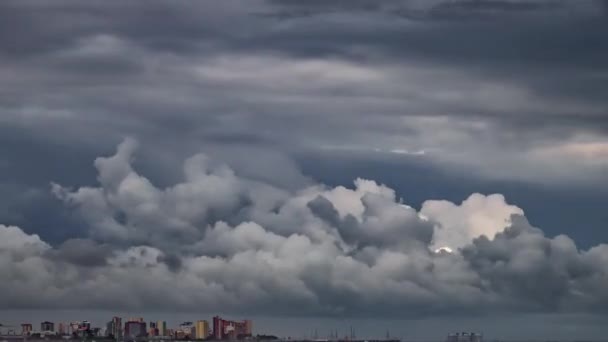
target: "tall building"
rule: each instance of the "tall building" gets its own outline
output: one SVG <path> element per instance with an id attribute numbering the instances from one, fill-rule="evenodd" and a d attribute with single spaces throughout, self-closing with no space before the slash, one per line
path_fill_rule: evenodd
<path id="1" fill-rule="evenodd" d="M 157 322 L 151 322 L 149 323 L 148 336 L 158 336 Z"/>
<path id="2" fill-rule="evenodd" d="M 61 321 L 58 325 L 58 334 L 62 336 L 67 334 L 67 324 L 62 322 Z"/>
<path id="3" fill-rule="evenodd" d="M 156 326 L 158 330 L 158 336 L 168 336 L 166 322 L 164 321 L 157 321 L 156 324 Z"/>
<path id="4" fill-rule="evenodd" d="M 32 324 L 28 323 L 23 323 L 22 325 L 21 323 L 22 331 L 22 335 L 25 336 L 29 336 L 32 332 L 33 329 Z"/>
<path id="5" fill-rule="evenodd" d="M 124 333 L 124 337 L 127 338 L 132 338 L 143 337 L 147 335 L 146 327 L 146 323 L 138 320 L 139 321 L 129 321 L 125 323 Z"/>
<path id="6" fill-rule="evenodd" d="M 41 323 L 40 333 L 41 332 L 54 332 L 54 324 L 53 322 L 45 321 Z"/>
<path id="7" fill-rule="evenodd" d="M 85 320 L 80 324 L 80 330 L 82 330 L 86 331 L 91 330 L 91 323 L 89 321 Z"/>
<path id="8" fill-rule="evenodd" d="M 118 340 L 123 338 L 122 320 L 121 317 L 116 316 L 112 318 L 113 328 L 114 329 L 110 332 L 114 337 L 114 338 Z"/>
<path id="9" fill-rule="evenodd" d="M 213 319 L 213 337 L 218 340 L 227 339 L 238 339 L 253 335 L 252 334 L 252 320 L 239 321 L 235 321 L 225 320 L 218 316 L 214 316 Z"/>
<path id="10" fill-rule="evenodd" d="M 252 321 L 250 320 L 246 320 L 244 321 L 245 325 L 245 335 L 250 336 L 252 336 L 253 332 L 252 327 Z"/>
<path id="11" fill-rule="evenodd" d="M 209 333 L 209 325 L 207 321 L 205 320 L 200 320 L 196 322 L 195 329 L 196 333 L 195 334 L 195 338 L 198 339 L 202 339 L 200 340 L 207 338 Z"/>
<path id="12" fill-rule="evenodd" d="M 112 321 L 108 321 L 106 325 L 106 337 L 110 337 L 115 339 L 117 337 L 113 335 L 113 331 L 115 330 L 114 326 L 114 322 Z"/>

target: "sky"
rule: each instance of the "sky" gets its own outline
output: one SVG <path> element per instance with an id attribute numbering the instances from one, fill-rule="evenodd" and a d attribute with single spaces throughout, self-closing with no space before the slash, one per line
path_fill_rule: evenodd
<path id="1" fill-rule="evenodd" d="M 481 331 L 489 338 L 528 339 L 603 339 L 608 318 L 608 50 L 608 2 L 604 0 L 379 0 L 68 1 L 0 1 L 0 274 L 0 324 L 48 319 L 88 319 L 101 326 L 116 313 L 177 322 L 220 314 L 235 318 L 253 317 L 256 332 L 304 337 L 316 329 L 322 334 L 355 326 L 358 337 L 384 337 L 387 331 L 405 340 L 440 340 L 451 331 Z"/>

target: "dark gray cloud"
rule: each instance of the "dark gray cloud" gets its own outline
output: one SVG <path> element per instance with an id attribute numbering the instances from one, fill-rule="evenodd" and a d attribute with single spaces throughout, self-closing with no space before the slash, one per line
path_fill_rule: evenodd
<path id="1" fill-rule="evenodd" d="M 251 2 L 246 6 L 233 2 L 168 6 L 154 1 L 142 12 L 138 6 L 64 1 L 52 5 L 33 2 L 4 2 L 6 46 L 0 62 L 6 85 L 2 92 L 3 130 L 21 132 L 20 139 L 47 142 L 100 152 L 127 134 L 153 141 L 168 153 L 193 154 L 199 146 L 233 155 L 247 146 L 288 156 L 296 150 L 313 150 L 330 147 L 388 151 L 427 150 L 427 158 L 437 161 L 441 167 L 472 167 L 484 177 L 563 181 L 567 177 L 597 181 L 605 170 L 604 163 L 588 163 L 585 144 L 605 143 L 605 98 L 606 22 L 597 2 L 516 2 L 494 1 L 421 2 L 293 3 Z M 430 16 L 420 22 L 391 15 L 396 9 L 439 11 L 446 6 L 459 13 L 478 12 L 478 8 L 513 13 L 495 20 L 440 20 Z M 279 12 L 285 8 L 318 11 L 317 15 L 278 21 L 255 14 Z M 219 15 L 239 21 L 239 28 L 227 27 L 216 19 Z M 581 159 L 581 163 L 562 163 L 569 157 Z M 548 166 L 553 170 L 549 176 L 537 171 Z M 494 161 L 495 151 L 501 150 L 501 158 Z M 12 139 L 12 145 L 23 144 L 19 139 Z M 483 162 L 476 162 L 477 155 L 485 156 Z M 570 143 L 584 144 L 570 150 Z"/>
<path id="2" fill-rule="evenodd" d="M 111 256 L 112 251 L 109 245 L 101 245 L 92 240 L 84 239 L 70 239 L 65 241 L 55 249 L 51 250 L 48 257 L 58 261 L 63 261 L 72 264 L 85 267 L 90 267 L 103 266 L 107 265 L 107 259 Z"/>
<path id="3" fill-rule="evenodd" d="M 175 254 L 170 254 L 164 255 L 165 254 L 161 255 L 156 259 L 160 262 L 165 263 L 170 270 L 174 272 L 178 272 L 181 269 L 182 265 L 182 261 L 179 255 Z"/>
<path id="4" fill-rule="evenodd" d="M 341 222 L 340 221 L 339 213 L 328 199 L 322 196 L 317 196 L 316 198 L 308 202 L 307 206 L 311 211 L 315 215 L 319 217 L 331 225 L 335 226 L 339 226 Z M 351 218 L 347 215 L 347 219 Z"/>
<path id="5" fill-rule="evenodd" d="M 481 237 L 475 240 L 472 245 L 463 249 L 463 255 L 477 272 L 487 281 L 487 285 L 494 291 L 523 298 L 534 297 L 535 302 L 527 301 L 533 310 L 546 309 L 556 310 L 580 300 L 589 304 L 590 289 L 587 285 L 589 279 L 597 276 L 598 266 L 596 259 L 604 248 L 602 245 L 580 253 L 573 241 L 564 234 L 553 239 L 547 239 L 541 230 L 531 227 L 524 217 L 515 217 L 511 226 L 491 240 L 486 237 Z M 603 310 L 605 295 L 602 290 L 592 295 L 598 302 L 598 306 L 592 305 L 594 310 Z"/>

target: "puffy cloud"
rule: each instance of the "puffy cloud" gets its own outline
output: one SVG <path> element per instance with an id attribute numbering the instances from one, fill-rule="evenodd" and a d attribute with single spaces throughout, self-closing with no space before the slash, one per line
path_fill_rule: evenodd
<path id="1" fill-rule="evenodd" d="M 583 302 L 596 309 L 606 303 L 604 291 L 588 287 L 586 284 L 606 281 L 608 274 L 606 265 L 593 262 L 591 255 L 597 256 L 605 251 L 605 245 L 601 245 L 588 251 L 579 252 L 575 244 L 569 237 L 561 235 L 551 239 L 544 236 L 541 230 L 531 227 L 524 217 L 517 216 L 506 230 L 497 234 L 493 240 L 483 236 L 474 240 L 472 244 L 463 249 L 463 255 L 473 269 L 485 282 L 485 286 L 490 290 L 510 300 L 509 305 L 519 305 L 532 310 L 562 310 L 573 305 L 580 309 Z M 594 298 L 594 305 L 588 302 L 589 297 Z"/>
<path id="2" fill-rule="evenodd" d="M 38 235 L 29 235 L 24 233 L 19 227 L 0 225 L 0 251 L 5 253 L 18 254 L 22 253 L 27 254 L 31 253 L 35 254 L 45 250 L 50 247 L 46 243 L 41 240 Z"/>
<path id="3" fill-rule="evenodd" d="M 19 227 L 0 225 L 0 271 L 7 276 L 7 282 L 3 282 L 5 286 L 3 293 L 9 293 L 13 286 L 19 286 L 20 283 L 26 285 L 34 285 L 28 279 L 32 277 L 40 270 L 44 271 L 44 265 L 46 262 L 44 256 L 52 247 L 40 239 L 38 235 L 30 235 L 25 233 Z M 4 295 L 4 300 L 10 300 L 9 296 Z"/>
<path id="4" fill-rule="evenodd" d="M 589 311 L 600 310 L 608 301 L 608 294 L 603 285 L 608 278 L 608 247 L 601 245 L 582 252 L 568 236 L 547 237 L 527 222 L 520 208 L 508 204 L 501 195 L 473 195 L 458 205 L 447 201 L 426 201 L 420 211 L 403 204 L 392 189 L 370 180 L 357 179 L 353 188 L 312 185 L 296 191 L 286 190 L 237 176 L 231 168 L 202 155 L 186 159 L 182 182 L 160 189 L 131 167 L 137 143 L 127 138 L 113 156 L 96 159 L 99 186 L 72 190 L 59 185 L 53 185 L 54 194 L 82 215 L 90 230 L 88 238 L 69 240 L 57 246 L 52 246 L 16 227 L 0 226 L 0 269 L 7 278 L 0 286 L 0 303 L 7 308 L 31 307 L 32 292 L 39 298 L 34 306 L 75 308 L 92 306 L 110 309 L 160 309 L 192 310 L 202 307 L 213 310 L 275 314 L 358 315 L 362 312 L 372 315 L 430 315 L 454 312 L 475 313 L 505 311 L 523 312 Z M 434 251 L 439 244 L 457 247 L 453 252 Z"/>
<path id="5" fill-rule="evenodd" d="M 497 194 L 486 196 L 479 194 L 473 194 L 459 205 L 447 201 L 429 200 L 424 202 L 421 209 L 421 214 L 438 222 L 439 226 L 434 235 L 433 248 L 438 249 L 444 247 L 452 249 L 461 248 L 468 244 L 474 239 L 483 235 L 492 238 L 498 233 L 504 230 L 510 223 L 511 216 L 515 214 L 523 215 L 523 210 L 515 206 L 506 203 L 504 196 Z"/>
<path id="6" fill-rule="evenodd" d="M 132 155 L 137 145 L 133 139 L 127 139 L 117 147 L 116 155 L 106 158 L 99 158 L 95 160 L 100 188 L 83 187 L 73 192 L 56 184 L 52 185 L 53 192 L 68 204 L 77 206 L 83 217 L 90 223 L 93 235 L 103 240 L 127 243 L 149 243 L 162 245 L 167 241 L 192 241 L 201 237 L 206 223 L 215 220 L 230 217 L 249 202 L 247 190 L 228 167 L 223 165 L 216 165 L 203 155 L 196 155 L 185 161 L 183 168 L 185 182 L 163 189 L 156 188 L 150 181 L 133 170 L 131 166 Z"/>

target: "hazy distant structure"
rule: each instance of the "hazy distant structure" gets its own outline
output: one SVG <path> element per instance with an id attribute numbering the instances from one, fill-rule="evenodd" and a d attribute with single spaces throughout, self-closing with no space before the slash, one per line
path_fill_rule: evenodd
<path id="1" fill-rule="evenodd" d="M 106 335 L 107 337 L 111 337 L 116 339 L 116 336 L 113 335 L 114 328 L 114 324 L 113 321 L 110 321 L 106 323 Z"/>
<path id="2" fill-rule="evenodd" d="M 78 333 L 81 325 L 82 324 L 78 321 L 74 321 L 69 323 L 69 332 L 67 333 L 71 334 Z"/>
<path id="3" fill-rule="evenodd" d="M 41 322 L 40 332 L 42 333 L 47 332 L 53 332 L 55 331 L 53 322 L 45 321 L 43 322 Z"/>
<path id="4" fill-rule="evenodd" d="M 124 337 L 127 338 L 132 338 L 143 337 L 147 335 L 146 327 L 146 323 L 142 319 L 139 319 L 135 320 L 130 320 L 125 323 L 124 332 Z"/>
<path id="5" fill-rule="evenodd" d="M 122 323 L 122 319 L 119 317 L 113 317 L 111 321 L 107 323 L 106 328 L 106 335 L 112 337 L 117 340 L 121 340 L 123 336 Z"/>
<path id="6" fill-rule="evenodd" d="M 93 336 L 103 336 L 102 333 L 102 329 L 98 327 L 93 327 L 88 330 L 88 332 Z"/>
<path id="7" fill-rule="evenodd" d="M 157 323 L 154 321 L 150 321 L 152 322 L 149 322 L 148 332 L 148 336 L 154 337 L 155 336 L 159 336 L 158 334 Z"/>
<path id="8" fill-rule="evenodd" d="M 91 330 L 91 323 L 89 321 L 85 320 L 81 322 L 80 326 L 80 330 L 87 331 Z"/>
<path id="9" fill-rule="evenodd" d="M 113 326 L 112 334 L 118 341 L 118 339 L 122 339 L 123 335 L 123 331 L 122 318 L 116 316 L 112 318 Z"/>
<path id="10" fill-rule="evenodd" d="M 232 339 L 232 340 L 245 337 L 252 336 L 252 320 L 236 321 L 225 320 L 218 316 L 214 316 L 213 319 L 213 337 L 218 340 L 228 339 Z"/>
<path id="11" fill-rule="evenodd" d="M 28 323 L 25 323 L 21 324 L 22 331 L 22 335 L 25 336 L 29 336 L 32 332 L 33 329 L 32 324 Z"/>
<path id="12" fill-rule="evenodd" d="M 157 336 L 168 336 L 167 333 L 167 325 L 166 321 L 162 321 L 160 320 L 156 322 Z"/>
<path id="13" fill-rule="evenodd" d="M 61 322 L 58 325 L 58 329 L 57 331 L 60 336 L 66 335 L 67 333 L 67 328 L 68 324 Z"/>
<path id="14" fill-rule="evenodd" d="M 252 321 L 250 320 L 246 320 L 244 321 L 245 325 L 245 335 L 248 336 L 252 336 L 253 332 Z"/>
<path id="15" fill-rule="evenodd" d="M 204 339 L 208 337 L 209 333 L 209 325 L 208 321 L 204 320 L 200 320 L 196 322 L 195 329 L 195 338 L 198 339 Z"/>
<path id="16" fill-rule="evenodd" d="M 196 334 L 196 328 L 192 321 L 191 323 L 190 321 L 181 323 L 175 333 L 175 338 L 181 339 L 188 338 L 193 338 Z"/>
<path id="17" fill-rule="evenodd" d="M 13 325 L 9 325 L 0 323 L 0 334 L 4 336 L 17 336 Z"/>
<path id="18" fill-rule="evenodd" d="M 459 333 L 449 334 L 446 340 L 446 342 L 483 342 L 483 338 L 482 334 L 471 332 L 461 332 Z"/>

